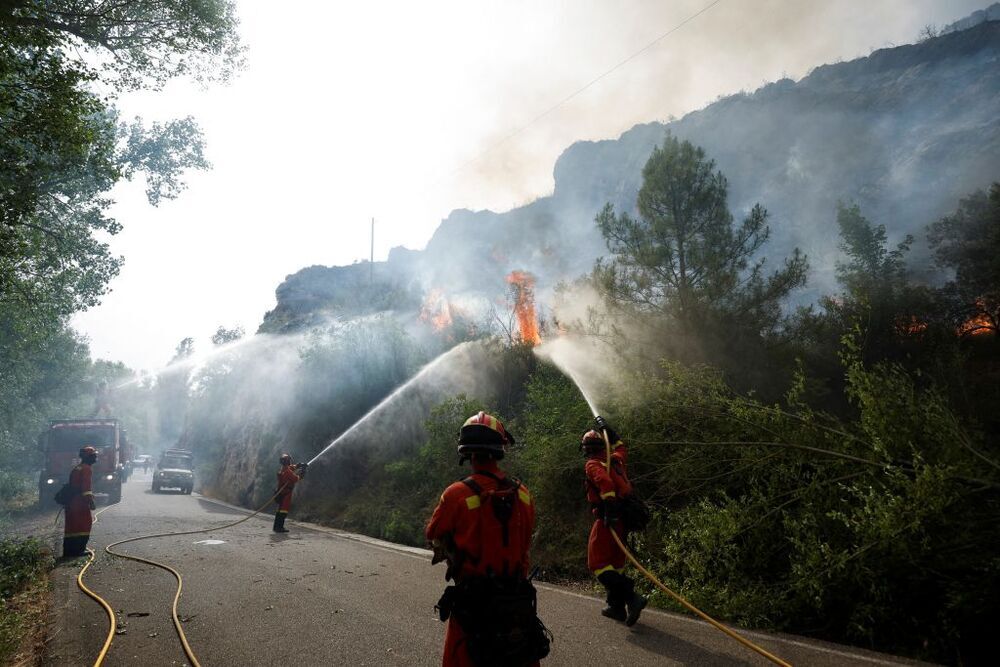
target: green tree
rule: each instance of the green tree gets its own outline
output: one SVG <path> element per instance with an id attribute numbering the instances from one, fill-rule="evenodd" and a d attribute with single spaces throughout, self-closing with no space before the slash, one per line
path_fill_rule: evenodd
<path id="1" fill-rule="evenodd" d="M 841 239 L 840 249 L 845 253 L 846 261 L 837 262 L 837 279 L 850 296 L 856 300 L 884 303 L 890 301 L 906 282 L 905 256 L 914 240 L 909 234 L 892 251 L 888 247 L 888 240 L 885 226 L 873 224 L 862 215 L 860 209 L 856 204 L 849 206 L 841 204 L 837 210 L 837 222 Z"/>
<path id="2" fill-rule="evenodd" d="M 664 315 L 684 325 L 706 325 L 713 314 L 751 324 L 750 328 L 765 331 L 774 328 L 780 319 L 780 302 L 793 289 L 805 283 L 807 261 L 797 250 L 782 268 L 765 277 L 765 259 L 759 255 L 769 236 L 766 210 L 757 203 L 740 225 L 736 225 L 727 205 L 728 183 L 702 149 L 670 135 L 655 149 L 643 169 L 643 184 L 637 200 L 639 219 L 626 213 L 616 214 L 609 203 L 595 219 L 613 256 L 597 264 L 596 284 L 613 300 L 646 312 Z"/>
<path id="3" fill-rule="evenodd" d="M 220 325 L 210 339 L 214 346 L 220 346 L 242 339 L 245 335 L 245 330 L 241 327 L 237 327 L 228 329 Z"/>
<path id="4" fill-rule="evenodd" d="M 727 207 L 728 181 L 702 149 L 668 134 L 661 147 L 656 147 L 643 169 L 643 183 L 637 198 L 638 217 L 616 212 L 607 204 L 596 219 L 611 255 L 597 262 L 591 280 L 610 307 L 616 321 L 604 335 L 628 337 L 630 346 L 649 362 L 664 357 L 716 364 L 724 370 L 728 380 L 741 390 L 765 391 L 771 399 L 780 396 L 792 359 L 777 358 L 773 351 L 786 337 L 786 317 L 782 307 L 788 294 L 806 282 L 807 260 L 797 249 L 777 270 L 767 274 L 764 250 L 769 234 L 766 211 L 758 203 L 738 225 Z"/>
<path id="5" fill-rule="evenodd" d="M 241 66 L 244 49 L 239 38 L 235 3 L 229 0 L 119 0 L 112 2 L 101 0 L 1 0 L 0 5 L 0 24 L 5 32 L 30 34 L 34 41 L 58 48 L 82 47 L 100 59 L 104 80 L 120 87 L 158 86 L 174 76 L 189 75 L 199 78 L 226 78 Z"/>
<path id="6" fill-rule="evenodd" d="M 144 127 L 140 121 L 119 122 L 113 104 L 116 92 L 142 84 L 155 86 L 179 74 L 229 72 L 239 65 L 239 43 L 233 4 L 219 0 L 97 2 L 85 0 L 5 0 L 0 3 L 0 167 L 0 304 L 13 302 L 24 314 L 50 314 L 56 317 L 95 305 L 121 263 L 95 235 L 117 233 L 121 226 L 105 213 L 112 202 L 107 194 L 117 181 L 145 173 L 149 203 L 176 196 L 184 187 L 181 175 L 187 168 L 206 169 L 200 131 L 190 118 Z"/>
<path id="7" fill-rule="evenodd" d="M 988 193 L 979 191 L 962 200 L 956 212 L 939 220 L 929 228 L 928 239 L 939 267 L 954 274 L 942 291 L 953 323 L 963 336 L 992 331 L 995 335 L 1000 333 L 1000 183 L 994 183 Z"/>
<path id="8" fill-rule="evenodd" d="M 863 356 L 869 361 L 899 357 L 907 339 L 925 331 L 932 309 L 930 294 L 911 281 L 905 258 L 914 239 L 908 234 L 894 248 L 890 248 L 885 225 L 876 225 L 863 216 L 858 206 L 839 204 L 837 211 L 837 222 L 841 239 L 840 248 L 845 257 L 836 264 L 837 278 L 842 290 L 838 297 L 821 299 L 821 304 L 833 321 L 833 327 L 828 330 L 827 351 L 835 357 L 842 332 L 860 322 L 864 328 Z"/>
<path id="9" fill-rule="evenodd" d="M 69 328 L 69 315 L 97 304 L 123 261 L 111 253 L 106 238 L 122 228 L 109 214 L 111 188 L 123 179 L 145 177 L 147 198 L 152 205 L 177 196 L 184 189 L 184 171 L 207 168 L 200 131 L 190 118 L 150 124 L 120 120 L 113 104 L 117 93 L 142 86 L 157 87 L 173 76 L 224 77 L 239 67 L 241 55 L 234 3 L 221 0 L 132 1 L 64 0 L 0 0 L 0 378 L 0 463 L 31 467 L 34 436 L 48 418 L 85 413 L 93 395 L 80 389 L 91 382 L 87 345 Z"/>

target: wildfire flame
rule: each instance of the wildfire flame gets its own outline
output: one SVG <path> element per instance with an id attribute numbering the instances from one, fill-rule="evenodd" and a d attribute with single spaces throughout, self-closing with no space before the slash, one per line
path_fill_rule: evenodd
<path id="1" fill-rule="evenodd" d="M 437 331 L 443 331 L 451 327 L 453 321 L 450 303 L 441 289 L 433 288 L 428 293 L 424 300 L 419 319 L 423 322 L 430 324 Z"/>
<path id="2" fill-rule="evenodd" d="M 978 312 L 958 327 L 957 332 L 959 336 L 980 335 L 996 332 L 997 328 L 992 319 L 989 317 L 985 301 L 981 299 L 976 299 L 975 305 Z"/>
<path id="3" fill-rule="evenodd" d="M 897 332 L 902 335 L 909 336 L 915 336 L 923 333 L 927 328 L 927 323 L 920 320 L 915 316 L 911 316 L 908 318 L 900 318 L 896 323 Z"/>
<path id="4" fill-rule="evenodd" d="M 513 289 L 515 300 L 514 310 L 518 321 L 520 337 L 525 342 L 535 346 L 540 344 L 541 340 L 534 299 L 534 290 L 535 278 L 528 272 L 515 270 L 508 275 L 506 279 Z"/>

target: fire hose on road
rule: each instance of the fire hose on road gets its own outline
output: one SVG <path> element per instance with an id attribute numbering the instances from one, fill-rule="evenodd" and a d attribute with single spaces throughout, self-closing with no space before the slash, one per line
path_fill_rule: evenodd
<path id="1" fill-rule="evenodd" d="M 262 512 L 287 488 L 283 485 L 267 502 L 251 513 L 235 521 L 223 525 L 185 531 L 157 533 L 119 540 L 106 546 L 105 551 L 110 555 L 143 563 L 165 570 L 175 578 L 177 585 L 172 604 L 171 614 L 173 624 L 185 654 L 193 667 L 202 667 L 199 662 L 184 633 L 177 609 L 183 586 L 183 578 L 180 572 L 169 565 L 154 560 L 115 551 L 112 547 L 153 538 L 210 533 L 236 526 L 245 522 Z M 77 576 L 77 584 L 80 589 L 104 608 L 109 620 L 109 630 L 103 646 L 94 663 L 94 667 L 100 667 L 104 661 L 110 648 L 117 629 L 117 619 L 109 603 L 86 586 L 83 580 L 86 571 L 94 562 L 96 555 L 92 549 L 88 549 L 89 559 Z M 107 505 L 95 514 L 95 523 L 99 515 L 118 504 Z"/>

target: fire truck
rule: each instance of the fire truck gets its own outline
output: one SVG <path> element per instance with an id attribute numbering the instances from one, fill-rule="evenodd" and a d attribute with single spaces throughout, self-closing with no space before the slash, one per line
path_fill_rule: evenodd
<path id="1" fill-rule="evenodd" d="M 91 446 L 98 450 L 98 461 L 93 467 L 92 485 L 95 496 L 105 496 L 108 503 L 118 502 L 121 498 L 122 472 L 125 463 L 130 459 L 131 453 L 126 433 L 117 419 L 90 419 L 52 420 L 48 429 L 39 435 L 39 448 L 44 456 L 44 467 L 39 476 L 39 505 L 51 505 L 55 494 L 69 478 L 69 473 L 79 460 L 78 453 L 82 447 Z"/>

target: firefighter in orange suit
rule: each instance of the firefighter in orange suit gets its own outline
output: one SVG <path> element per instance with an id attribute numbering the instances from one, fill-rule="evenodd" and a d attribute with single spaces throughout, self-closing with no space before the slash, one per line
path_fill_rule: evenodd
<path id="1" fill-rule="evenodd" d="M 92 485 L 92 466 L 97 460 L 97 450 L 93 447 L 87 446 L 79 450 L 80 463 L 70 471 L 69 484 L 72 489 L 72 495 L 65 509 L 65 523 L 63 545 L 63 556 L 68 558 L 81 556 L 85 553 L 91 530 L 93 520 L 91 512 L 95 507 Z"/>
<path id="2" fill-rule="evenodd" d="M 597 430 L 590 430 L 583 435 L 580 447 L 586 459 L 585 467 L 587 496 L 594 519 L 588 542 L 588 567 L 606 590 L 607 606 L 600 612 L 606 617 L 625 622 L 629 627 L 635 624 L 647 602 L 646 598 L 635 592 L 632 580 L 624 574 L 626 556 L 609 531 L 613 530 L 624 543 L 627 534 L 620 517 L 622 499 L 633 492 L 626 470 L 627 447 L 603 417 L 597 416 L 595 421 L 599 429 L 606 431 L 612 447 L 610 470 L 607 464 L 607 450 L 603 434 Z"/>
<path id="3" fill-rule="evenodd" d="M 278 505 L 273 526 L 273 532 L 284 533 L 290 532 L 284 526 L 287 515 L 290 510 L 292 495 L 295 486 L 305 475 L 307 463 L 294 464 L 290 455 L 286 453 L 279 458 L 281 466 L 277 474 L 277 494 L 275 499 Z"/>
<path id="4" fill-rule="evenodd" d="M 446 488 L 426 528 L 426 538 L 434 550 L 433 564 L 446 560 L 448 567 L 445 578 L 454 580 L 456 584 L 447 588 L 437 607 L 442 621 L 448 620 L 442 664 L 446 667 L 461 667 L 490 664 L 524 667 L 535 665 L 548 654 L 551 636 L 538 618 L 535 592 L 529 577 L 529 550 L 535 523 L 535 510 L 532 495 L 519 481 L 508 476 L 498 466 L 513 438 L 498 419 L 482 411 L 465 421 L 459 433 L 459 463 L 471 460 L 472 474 Z"/>

